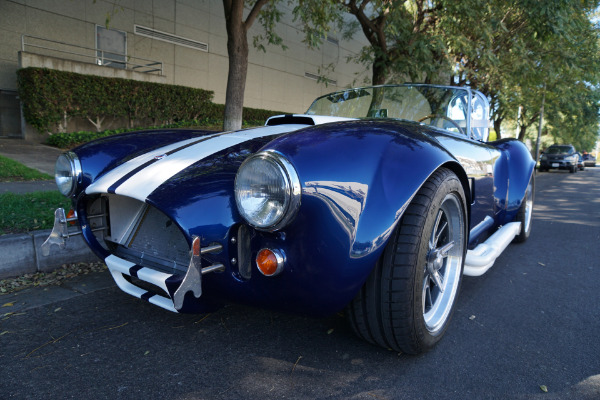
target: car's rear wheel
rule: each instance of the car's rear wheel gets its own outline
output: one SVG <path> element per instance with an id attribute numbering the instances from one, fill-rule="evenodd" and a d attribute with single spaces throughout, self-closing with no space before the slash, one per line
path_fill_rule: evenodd
<path id="1" fill-rule="evenodd" d="M 356 334 L 372 343 L 404 353 L 417 354 L 431 349 L 441 338 L 446 330 L 454 310 L 460 286 L 466 249 L 466 201 L 462 185 L 456 175 L 448 169 L 440 169 L 430 176 L 415 196 L 403 215 L 382 256 L 359 293 L 347 309 L 347 317 Z"/>
<path id="2" fill-rule="evenodd" d="M 515 237 L 514 242 L 520 243 L 525 242 L 528 238 L 531 231 L 533 207 L 534 202 L 535 182 L 535 176 L 536 175 L 532 174 L 528 185 L 522 202 L 518 211 L 515 221 L 522 223 L 521 230 L 520 234 Z"/>

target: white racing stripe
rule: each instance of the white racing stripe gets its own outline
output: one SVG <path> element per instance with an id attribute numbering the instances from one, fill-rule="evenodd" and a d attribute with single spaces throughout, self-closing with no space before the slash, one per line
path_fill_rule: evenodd
<path id="1" fill-rule="evenodd" d="M 90 185 L 86 190 L 86 194 L 97 193 L 106 193 L 109 187 L 120 178 L 130 173 L 134 170 L 147 162 L 152 160 L 156 157 L 178 148 L 197 141 L 203 137 L 196 137 L 189 139 L 174 143 L 141 155 L 115 168 L 98 180 Z"/>
<path id="2" fill-rule="evenodd" d="M 289 132 L 300 129 L 307 125 L 284 125 L 272 126 L 229 133 L 222 135 L 215 135 L 197 144 L 187 147 L 151 164 L 133 175 L 127 180 L 117 187 L 115 193 L 144 201 L 152 192 L 169 179 L 191 165 L 211 155 L 231 147 L 253 139 Z M 153 151 L 138 157 L 116 168 L 89 186 L 86 190 L 86 194 L 99 193 L 107 193 L 109 188 L 125 175 L 129 174 L 137 168 L 159 156 L 202 138 L 198 138 L 182 141 Z"/>
<path id="3" fill-rule="evenodd" d="M 113 278 L 120 289 L 129 294 L 136 297 L 141 298 L 149 292 L 134 285 L 125 279 L 123 275 L 131 276 L 129 271 L 135 264 L 110 254 L 105 260 L 105 262 L 109 269 Z M 162 288 L 167 293 L 169 293 L 166 284 L 166 280 L 172 276 L 149 268 L 141 268 L 137 273 L 137 277 L 142 280 L 150 283 Z M 169 311 L 178 312 L 175 308 L 171 299 L 158 294 L 155 294 L 146 301 L 159 306 Z"/>

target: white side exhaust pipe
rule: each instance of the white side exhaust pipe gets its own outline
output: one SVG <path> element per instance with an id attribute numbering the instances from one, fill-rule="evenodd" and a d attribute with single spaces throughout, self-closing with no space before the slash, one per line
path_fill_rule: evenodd
<path id="1" fill-rule="evenodd" d="M 480 276 L 487 272 L 493 265 L 495 261 L 505 249 L 520 232 L 521 228 L 521 222 L 512 222 L 503 226 L 483 243 L 479 244 L 475 249 L 467 251 L 463 274 L 469 276 Z"/>

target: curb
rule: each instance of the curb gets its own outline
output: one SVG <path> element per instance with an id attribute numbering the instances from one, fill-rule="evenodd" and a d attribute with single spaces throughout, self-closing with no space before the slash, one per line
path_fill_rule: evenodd
<path id="1" fill-rule="evenodd" d="M 95 262 L 99 261 L 98 257 L 93 253 L 85 243 L 81 236 L 75 236 L 70 238 L 65 249 L 62 250 L 53 245 L 50 255 L 46 257 L 42 256 L 41 249 L 42 244 L 50 234 L 51 230 L 49 229 L 22 234 L 11 234 L 0 237 L 0 279 L 15 277 L 28 273 L 43 272 L 51 271 L 65 264 L 83 262 Z"/>

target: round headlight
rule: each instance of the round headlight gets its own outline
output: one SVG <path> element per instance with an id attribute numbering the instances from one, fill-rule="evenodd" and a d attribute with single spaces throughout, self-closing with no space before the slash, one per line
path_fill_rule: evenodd
<path id="1" fill-rule="evenodd" d="M 59 190 L 63 195 L 69 197 L 74 195 L 81 172 L 81 166 L 78 158 L 74 152 L 67 152 L 60 155 L 57 160 L 55 166 L 55 180 Z"/>
<path id="2" fill-rule="evenodd" d="M 235 180 L 235 196 L 238 209 L 243 218 L 251 225 L 258 229 L 272 231 L 280 229 L 289 223 L 295 215 L 300 203 L 301 186 L 296 171 L 289 161 L 279 153 L 272 151 L 265 151 L 251 156 L 241 165 Z"/>

